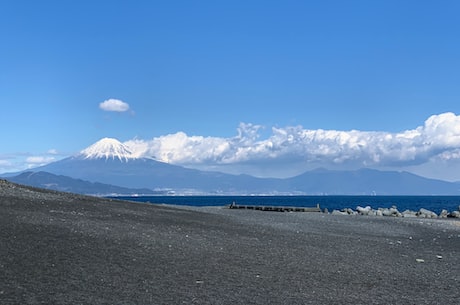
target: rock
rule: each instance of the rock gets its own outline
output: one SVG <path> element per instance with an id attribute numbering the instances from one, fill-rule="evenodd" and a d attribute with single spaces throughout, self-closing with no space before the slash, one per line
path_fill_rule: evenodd
<path id="1" fill-rule="evenodd" d="M 429 210 L 422 208 L 417 213 L 418 218 L 419 217 L 426 218 L 437 218 L 437 214 Z"/>
<path id="2" fill-rule="evenodd" d="M 413 218 L 417 217 L 417 213 L 414 211 L 406 210 L 400 214 L 402 214 L 402 217 L 409 218 Z"/>
<path id="3" fill-rule="evenodd" d="M 370 215 L 372 211 L 372 208 L 369 206 L 364 207 L 364 208 L 360 206 L 357 206 L 356 211 L 361 215 Z"/>
<path id="4" fill-rule="evenodd" d="M 440 214 L 439 217 L 442 218 L 447 218 L 449 213 L 448 212 L 447 210 L 443 209 Z"/>
<path id="5" fill-rule="evenodd" d="M 371 209 L 368 213 L 368 215 L 373 216 L 377 216 L 377 211 L 373 209 Z"/>
<path id="6" fill-rule="evenodd" d="M 425 218 L 445 218 L 449 217 L 454 218 L 460 218 L 460 211 L 454 211 L 450 213 L 446 210 L 442 210 L 439 216 L 434 212 L 427 209 L 421 208 L 418 212 L 409 210 L 405 210 L 404 212 L 400 213 L 395 205 L 390 208 L 378 208 L 377 210 L 373 209 L 369 206 L 363 207 L 357 205 L 356 210 L 349 208 L 344 208 L 340 210 L 333 210 L 331 214 L 340 215 L 357 215 L 380 216 L 384 216 L 401 217 L 412 218 L 416 217 Z M 323 212 L 327 213 L 329 212 L 326 208 Z"/>
<path id="7" fill-rule="evenodd" d="M 354 209 L 349 208 L 345 208 L 347 209 L 342 209 L 341 211 L 349 215 L 354 215 L 358 213 L 353 210 Z"/>
<path id="8" fill-rule="evenodd" d="M 383 216 L 389 216 L 398 217 L 402 216 L 400 212 L 397 210 L 396 206 L 392 206 L 391 208 L 385 208 L 381 209 Z"/>
<path id="9" fill-rule="evenodd" d="M 348 213 L 337 210 L 333 210 L 331 214 L 332 215 L 348 215 Z"/>
<path id="10" fill-rule="evenodd" d="M 379 211 L 381 211 L 383 216 L 391 216 L 391 213 L 389 209 L 387 208 L 379 208 Z"/>

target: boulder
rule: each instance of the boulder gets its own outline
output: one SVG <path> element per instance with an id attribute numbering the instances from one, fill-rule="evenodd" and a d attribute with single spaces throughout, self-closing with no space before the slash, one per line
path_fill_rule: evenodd
<path id="1" fill-rule="evenodd" d="M 373 215 L 372 210 L 373 209 L 369 206 L 364 207 L 364 208 L 360 206 L 358 206 L 357 205 L 356 210 L 360 215 Z"/>
<path id="2" fill-rule="evenodd" d="M 352 209 L 350 208 L 345 208 L 347 209 L 343 209 L 340 211 L 347 213 L 349 215 L 355 215 L 358 213 L 356 212 Z"/>
<path id="3" fill-rule="evenodd" d="M 424 218 L 437 218 L 437 214 L 432 211 L 422 208 L 417 213 L 418 218 L 419 217 Z"/>
<path id="4" fill-rule="evenodd" d="M 455 211 L 451 212 L 448 216 L 449 217 L 456 218 L 460 218 L 460 211 Z"/>
<path id="5" fill-rule="evenodd" d="M 408 210 L 406 210 L 400 214 L 402 214 L 402 217 L 409 218 L 413 218 L 417 217 L 417 212 Z"/>
<path id="6" fill-rule="evenodd" d="M 402 216 L 400 212 L 397 210 L 396 206 L 392 206 L 391 208 L 385 208 L 381 209 L 383 216 L 389 216 L 398 217 Z"/>
<path id="7" fill-rule="evenodd" d="M 440 214 L 439 217 L 442 218 L 447 218 L 449 213 L 448 212 L 447 210 L 443 209 Z"/>

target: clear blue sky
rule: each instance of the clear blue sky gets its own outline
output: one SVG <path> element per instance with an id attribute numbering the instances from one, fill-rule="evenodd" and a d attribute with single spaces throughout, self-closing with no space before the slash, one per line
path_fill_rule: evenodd
<path id="1" fill-rule="evenodd" d="M 302 126 L 303 130 L 378 131 L 392 134 L 417 129 L 431 116 L 449 112 L 460 115 L 460 1 L 149 1 L 40 1 L 2 0 L 0 4 L 0 94 L 2 131 L 0 137 L 0 172 L 20 167 L 20 157 L 47 156 L 52 151 L 56 158 L 75 153 L 104 137 L 115 137 L 124 142 L 135 138 L 148 141 L 152 139 L 181 132 L 187 135 L 228 139 L 236 136 L 241 123 L 261 125 L 259 140 L 271 137 L 273 127 Z M 118 99 L 129 105 L 129 110 L 121 112 L 102 110 L 99 104 L 111 98 Z M 450 147 L 449 153 L 456 152 L 457 147 Z"/>

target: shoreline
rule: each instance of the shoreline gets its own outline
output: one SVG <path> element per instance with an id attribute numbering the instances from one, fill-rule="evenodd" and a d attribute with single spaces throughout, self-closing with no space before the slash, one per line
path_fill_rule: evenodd
<path id="1" fill-rule="evenodd" d="M 450 212 L 448 210 L 442 209 L 439 215 L 434 212 L 422 207 L 419 211 L 407 210 L 400 212 L 396 206 L 389 208 L 380 208 L 374 209 L 369 206 L 363 207 L 357 206 L 355 210 L 348 208 L 344 208 L 340 210 L 335 209 L 330 212 L 326 209 L 321 209 L 319 204 L 315 207 L 299 207 L 277 206 L 273 206 L 239 205 L 235 203 L 219 206 L 215 205 L 211 206 L 179 205 L 162 203 L 146 202 L 155 205 L 160 205 L 188 209 L 204 210 L 204 208 L 228 209 L 267 212 L 308 213 L 317 213 L 337 215 L 350 216 L 356 215 L 361 216 L 389 217 L 408 218 L 431 219 L 455 219 L 460 220 L 460 206 L 459 204 L 458 209 Z M 133 201 L 137 203 L 142 201 Z"/>
<path id="2" fill-rule="evenodd" d="M 228 205 L 234 202 L 238 205 L 249 206 L 263 206 L 284 207 L 289 206 L 294 208 L 301 207 L 315 207 L 319 204 L 322 210 L 326 209 L 331 212 L 334 210 L 355 210 L 359 206 L 364 207 L 371 206 L 373 210 L 385 209 L 389 209 L 395 206 L 402 212 L 409 210 L 415 213 L 420 212 L 421 208 L 434 212 L 439 216 L 459 211 L 460 200 L 460 196 L 171 196 L 137 197 L 123 196 L 119 199 L 142 202 L 159 203 L 178 205 L 215 206 L 223 206 Z"/>

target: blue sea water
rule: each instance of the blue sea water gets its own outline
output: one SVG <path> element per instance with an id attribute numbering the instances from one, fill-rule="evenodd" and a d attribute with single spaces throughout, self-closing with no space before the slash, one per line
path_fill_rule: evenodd
<path id="1" fill-rule="evenodd" d="M 282 206 L 305 207 L 313 207 L 319 204 L 321 209 L 327 208 L 330 211 L 337 209 L 350 208 L 354 209 L 358 206 L 364 207 L 368 205 L 375 209 L 380 208 L 387 208 L 395 206 L 401 211 L 408 210 L 417 211 L 423 208 L 430 210 L 438 214 L 444 209 L 450 212 L 458 209 L 460 204 L 460 196 L 146 196 L 124 197 L 115 197 L 120 199 L 157 204 L 188 205 L 191 206 L 225 206 L 234 202 L 237 204 L 248 205 Z"/>

